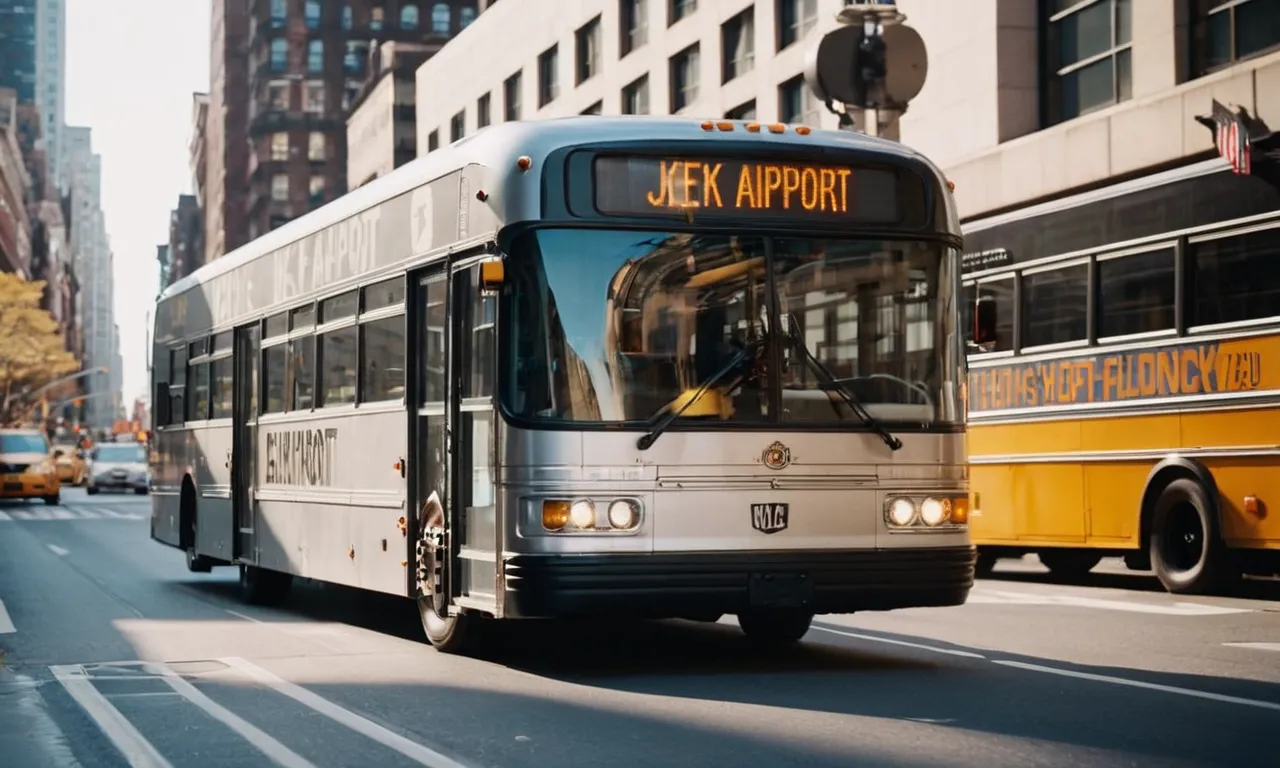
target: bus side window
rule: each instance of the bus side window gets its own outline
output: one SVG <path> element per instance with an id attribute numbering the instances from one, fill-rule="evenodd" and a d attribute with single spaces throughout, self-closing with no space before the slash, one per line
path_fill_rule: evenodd
<path id="1" fill-rule="evenodd" d="M 979 296 L 976 300 L 974 308 L 974 314 L 973 341 L 979 345 L 997 342 L 998 313 L 996 299 L 991 296 Z"/>

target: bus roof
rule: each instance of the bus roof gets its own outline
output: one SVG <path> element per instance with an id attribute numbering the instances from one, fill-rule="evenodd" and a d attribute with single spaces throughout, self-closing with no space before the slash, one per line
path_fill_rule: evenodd
<path id="1" fill-rule="evenodd" d="M 936 166 L 921 154 L 900 143 L 847 131 L 814 130 L 807 135 L 798 134 L 792 125 L 779 134 L 764 129 L 753 133 L 744 129 L 751 121 L 713 121 L 716 125 L 732 123 L 734 131 L 705 130 L 706 121 L 693 118 L 662 116 L 572 116 L 534 121 L 514 121 L 492 125 L 432 153 L 412 161 L 384 176 L 292 221 L 219 258 L 169 286 L 157 299 L 161 302 L 192 289 L 383 202 L 467 166 L 511 167 L 519 156 L 528 156 L 536 162 L 559 148 L 609 141 L 644 140 L 656 141 L 704 141 L 725 144 L 776 143 L 795 147 L 836 146 L 890 158 L 915 160 L 932 167 L 940 183 L 944 180 Z"/>

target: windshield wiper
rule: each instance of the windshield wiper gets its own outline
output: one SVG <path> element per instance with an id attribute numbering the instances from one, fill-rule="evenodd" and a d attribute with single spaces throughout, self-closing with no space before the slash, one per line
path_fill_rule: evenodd
<path id="1" fill-rule="evenodd" d="M 892 434 L 873 416 L 865 408 L 849 388 L 839 382 L 828 368 L 811 353 L 798 332 L 798 324 L 790 322 L 788 332 L 796 348 L 802 350 L 807 361 L 819 376 L 824 391 L 835 391 L 861 421 L 878 435 L 893 452 L 902 448 L 902 442 Z"/>
<path id="2" fill-rule="evenodd" d="M 730 374 L 737 373 L 744 364 L 750 361 L 762 345 L 764 337 L 760 337 L 747 343 L 721 368 L 708 377 L 705 381 L 687 401 L 676 410 L 667 412 L 652 422 L 650 429 L 638 439 L 636 444 L 638 449 L 645 450 L 652 446 L 660 436 L 713 386 Z M 746 378 L 746 373 L 741 373 L 740 380 Z M 735 381 L 734 386 L 741 382 Z"/>

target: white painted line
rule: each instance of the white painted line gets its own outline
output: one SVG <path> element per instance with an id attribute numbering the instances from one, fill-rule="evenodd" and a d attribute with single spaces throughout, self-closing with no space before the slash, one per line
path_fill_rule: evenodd
<path id="1" fill-rule="evenodd" d="M 434 768 L 464 768 L 465 764 L 402 736 L 364 717 L 339 706 L 328 700 L 302 687 L 282 679 L 269 671 L 238 657 L 228 657 L 217 660 L 244 673 L 257 681 L 339 723 L 402 754 L 420 764 Z"/>
<path id="2" fill-rule="evenodd" d="M 0 600 L 0 634 L 11 634 L 17 631 L 6 609 L 2 600 Z"/>
<path id="3" fill-rule="evenodd" d="M 77 508 L 76 511 L 80 518 L 85 519 L 100 519 L 102 515 L 90 509 Z"/>
<path id="4" fill-rule="evenodd" d="M 133 517 L 133 515 L 122 513 L 120 513 L 110 509 L 98 506 L 97 511 L 105 517 L 109 517 L 117 519 L 129 519 Z"/>
<path id="5" fill-rule="evenodd" d="M 260 624 L 265 623 L 260 620 L 236 611 L 228 609 L 223 609 L 229 614 L 241 619 Z"/>
<path id="6" fill-rule="evenodd" d="M 12 517 L 7 513 L 3 511 L 0 511 L 0 522 L 7 521 L 11 521 Z"/>
<path id="7" fill-rule="evenodd" d="M 96 688 L 90 680 L 83 676 L 83 669 L 77 665 L 49 667 L 59 682 L 69 694 L 94 721 L 107 737 L 124 756 L 131 768 L 172 768 L 172 766 L 155 748 Z"/>
<path id="8" fill-rule="evenodd" d="M 1149 614 L 1180 616 L 1217 616 L 1255 612 L 1251 609 L 1182 602 L 1167 604 L 1135 602 L 1069 595 L 1037 594 L 1012 591 L 988 590 L 974 590 L 966 602 L 976 604 L 1048 605 Z"/>
<path id="9" fill-rule="evenodd" d="M 1254 650 L 1263 650 L 1280 652 L 1280 643 L 1274 642 L 1240 642 L 1236 643 L 1223 643 L 1224 646 Z"/>
<path id="10" fill-rule="evenodd" d="M 50 544 L 46 544 L 47 548 L 55 554 L 64 557 L 70 553 L 70 551 L 66 549 L 56 545 Z"/>
<path id="11" fill-rule="evenodd" d="M 236 732 L 276 764 L 289 768 L 315 768 L 314 765 L 266 733 L 211 699 L 184 678 L 165 665 L 161 664 L 147 665 L 164 676 L 165 682 L 186 699 Z"/>
<path id="12" fill-rule="evenodd" d="M 67 520 L 76 519 L 76 515 L 69 511 L 63 508 L 55 508 L 51 510 L 51 514 L 54 519 L 63 520 Z"/>
<path id="13" fill-rule="evenodd" d="M 1015 661 L 995 659 L 993 663 L 1025 670 L 1143 689 L 1226 703 L 1238 704 L 1267 710 L 1280 711 L 1280 703 L 1245 698 L 1135 680 L 1063 669 Z"/>
<path id="14" fill-rule="evenodd" d="M 951 649 L 946 649 L 928 645 L 850 632 L 814 625 L 813 629 L 851 638 L 912 648 L 942 654 L 966 658 L 985 659 L 984 655 L 973 652 Z"/>
<path id="15" fill-rule="evenodd" d="M 28 520 L 35 519 L 32 512 L 28 511 L 15 511 L 11 514 L 15 519 L 24 520 Z"/>

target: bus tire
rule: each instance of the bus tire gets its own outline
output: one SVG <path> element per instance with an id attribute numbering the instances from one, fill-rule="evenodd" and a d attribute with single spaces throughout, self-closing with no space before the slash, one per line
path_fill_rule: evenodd
<path id="1" fill-rule="evenodd" d="M 793 644 L 802 639 L 809 630 L 814 614 L 800 609 L 769 609 L 738 614 L 737 618 L 740 628 L 751 642 L 765 647 L 775 647 Z"/>
<path id="2" fill-rule="evenodd" d="M 419 597 L 417 602 L 424 632 L 430 644 L 439 652 L 451 654 L 465 654 L 474 649 L 477 632 L 476 627 L 478 617 L 464 612 L 453 616 L 443 617 L 437 612 L 433 600 L 427 597 Z"/>
<path id="3" fill-rule="evenodd" d="M 1148 546 L 1153 571 L 1166 589 L 1174 594 L 1204 594 L 1222 585 L 1230 567 L 1215 510 L 1209 494 L 1202 484 L 1193 479 L 1182 477 L 1174 480 L 1164 487 L 1153 506 Z"/>
<path id="4" fill-rule="evenodd" d="M 1056 577 L 1069 580 L 1077 580 L 1086 577 L 1092 569 L 1098 565 L 1102 558 L 1101 554 L 1086 550 L 1062 549 L 1046 549 L 1038 551 L 1037 555 L 1043 565 Z"/>
<path id="5" fill-rule="evenodd" d="M 196 547 L 198 523 L 198 516 L 194 486 L 189 479 L 184 480 L 180 494 L 179 522 L 181 531 L 180 538 L 185 555 L 187 571 L 194 573 L 210 573 L 212 569 L 212 562 L 197 553 Z"/>

